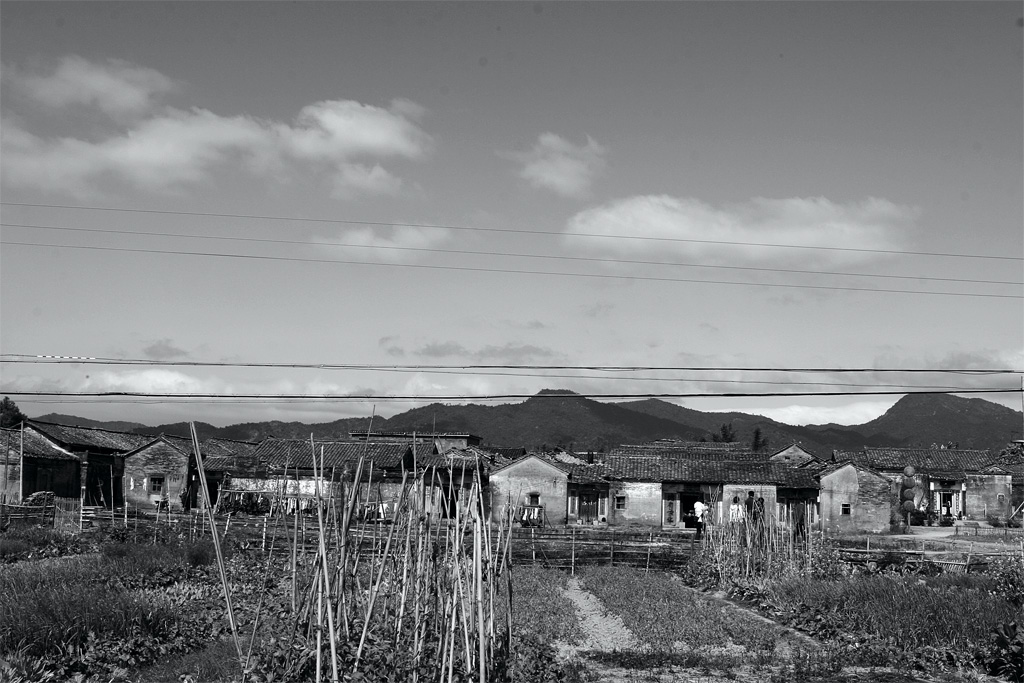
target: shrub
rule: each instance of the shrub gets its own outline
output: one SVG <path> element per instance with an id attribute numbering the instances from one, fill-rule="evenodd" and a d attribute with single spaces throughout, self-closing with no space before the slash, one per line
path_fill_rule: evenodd
<path id="1" fill-rule="evenodd" d="M 1024 683 L 1024 628 L 1018 627 L 1016 621 L 1000 625 L 993 631 L 994 641 L 983 657 L 983 662 L 990 673 L 1005 677 L 1014 683 Z"/>
<path id="2" fill-rule="evenodd" d="M 216 553 L 212 541 L 207 541 L 203 542 L 195 542 L 185 547 L 185 553 L 188 564 L 193 567 L 197 567 L 210 565 L 214 563 L 216 559 Z"/>
<path id="3" fill-rule="evenodd" d="M 1006 556 L 993 559 L 990 563 L 986 574 L 991 577 L 994 583 L 993 592 L 1018 607 L 1024 605 L 1024 559 L 1019 559 L 1015 556 Z"/>

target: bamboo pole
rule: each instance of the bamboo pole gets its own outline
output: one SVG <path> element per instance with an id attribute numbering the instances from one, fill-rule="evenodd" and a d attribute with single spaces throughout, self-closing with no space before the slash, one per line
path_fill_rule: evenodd
<path id="1" fill-rule="evenodd" d="M 210 509 L 210 500 L 206 482 L 202 456 L 198 438 L 194 422 L 190 422 L 190 430 L 198 467 L 200 482 L 203 488 L 204 502 L 210 521 L 212 538 L 219 571 L 224 592 L 228 618 L 230 624 L 239 662 L 244 664 L 244 660 L 236 623 L 233 612 L 230 589 L 227 578 L 225 566 L 214 518 Z"/>
<path id="2" fill-rule="evenodd" d="M 321 597 L 326 596 L 326 607 L 330 641 L 332 672 L 332 683 L 338 683 L 339 677 L 337 656 L 336 633 L 334 623 L 334 614 L 331 605 L 331 594 L 325 536 L 320 486 L 322 482 L 323 468 L 323 446 L 321 446 L 321 461 L 318 475 L 314 440 L 311 432 L 310 441 L 316 498 L 316 503 L 318 522 L 318 542 L 322 565 L 322 578 Z M 322 602 L 318 606 L 318 616 L 322 607 Z"/>

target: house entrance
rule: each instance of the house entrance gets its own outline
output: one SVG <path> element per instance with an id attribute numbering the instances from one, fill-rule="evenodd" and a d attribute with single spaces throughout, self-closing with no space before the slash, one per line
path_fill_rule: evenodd
<path id="1" fill-rule="evenodd" d="M 663 526 L 681 528 L 696 528 L 696 519 L 694 515 L 694 507 L 695 503 L 704 499 L 703 494 L 698 491 L 680 491 L 663 494 Z"/>
<path id="2" fill-rule="evenodd" d="M 598 519 L 598 508 L 599 498 L 596 493 L 581 493 L 579 499 L 579 519 L 585 524 L 591 524 Z"/>

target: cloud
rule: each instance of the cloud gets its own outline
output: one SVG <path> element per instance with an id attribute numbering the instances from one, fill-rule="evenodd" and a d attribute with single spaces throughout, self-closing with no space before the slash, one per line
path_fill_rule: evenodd
<path id="1" fill-rule="evenodd" d="M 421 356 L 441 358 L 456 356 L 471 356 L 472 354 L 465 346 L 453 341 L 448 341 L 444 342 L 432 342 L 425 345 L 414 353 Z"/>
<path id="2" fill-rule="evenodd" d="M 499 152 L 501 157 L 515 161 L 521 165 L 517 175 L 536 188 L 548 190 L 569 198 L 580 198 L 588 195 L 593 181 L 606 167 L 605 157 L 607 150 L 591 137 L 587 136 L 585 145 L 578 146 L 551 132 L 540 135 L 536 144 L 527 152 Z"/>
<path id="3" fill-rule="evenodd" d="M 143 348 L 143 352 L 147 358 L 158 360 L 166 360 L 176 358 L 186 357 L 189 355 L 188 351 L 175 346 L 170 338 L 165 338 L 155 341 Z"/>
<path id="4" fill-rule="evenodd" d="M 614 305 L 608 302 L 597 302 L 590 305 L 582 306 L 582 312 L 584 316 L 592 318 L 607 317 L 615 307 Z"/>
<path id="5" fill-rule="evenodd" d="M 397 338 L 392 336 L 384 336 L 379 339 L 378 344 L 380 348 L 384 349 L 387 354 L 394 357 L 400 357 L 405 355 L 405 350 L 401 347 L 397 345 Z"/>
<path id="6" fill-rule="evenodd" d="M 487 345 L 474 351 L 455 341 L 431 342 L 415 352 L 417 355 L 438 358 L 460 357 L 480 361 L 501 362 L 509 364 L 520 364 L 530 360 L 561 357 L 556 352 L 549 348 L 528 344 L 507 343 L 503 345 Z"/>
<path id="7" fill-rule="evenodd" d="M 578 250 L 583 243 L 592 251 L 630 258 L 671 255 L 711 265 L 721 263 L 752 265 L 791 263 L 851 263 L 876 260 L 880 255 L 840 249 L 888 250 L 901 248 L 920 213 L 918 209 L 871 197 L 858 202 L 838 203 L 823 197 L 770 199 L 754 198 L 746 202 L 716 207 L 697 199 L 662 195 L 643 195 L 617 200 L 579 212 L 568 221 L 566 235 L 626 236 L 635 239 L 572 239 L 571 244 Z M 779 244 L 829 248 L 833 250 L 781 249 L 760 246 L 734 246 L 738 244 Z"/>
<path id="8" fill-rule="evenodd" d="M 43 74 L 27 72 L 12 66 L 4 66 L 6 80 L 38 104 L 54 108 L 62 108 L 72 105 L 83 105 L 97 108 L 113 117 L 139 114 L 150 109 L 158 97 L 175 89 L 177 85 L 173 80 L 153 69 L 137 66 L 121 60 L 112 59 L 102 63 L 93 62 L 74 55 L 63 57 L 52 72 Z"/>
<path id="9" fill-rule="evenodd" d="M 336 254 L 342 252 L 346 257 L 358 260 L 398 262 L 403 263 L 415 261 L 424 254 L 414 250 L 435 248 L 451 238 L 442 231 L 408 226 L 374 226 L 339 230 L 336 238 L 313 237 L 313 241 Z"/>
<path id="10" fill-rule="evenodd" d="M 862 401 L 836 406 L 818 406 L 794 405 L 765 409 L 750 409 L 743 412 L 757 414 L 790 425 L 828 424 L 833 423 L 843 425 L 857 425 L 865 423 L 878 417 L 895 404 L 897 398 L 874 401 Z M 711 412 L 729 412 L 729 410 L 716 410 Z"/>
<path id="11" fill-rule="evenodd" d="M 303 107 L 291 122 L 269 121 L 245 115 L 225 116 L 200 108 L 185 110 L 165 107 L 129 124 L 113 119 L 111 130 L 97 140 L 67 136 L 41 138 L 7 115 L 2 124 L 3 177 L 6 185 L 36 188 L 85 196 L 96 193 L 104 182 L 114 181 L 147 191 L 169 191 L 214 180 L 216 170 L 239 164 L 253 174 L 282 180 L 305 174 L 325 177 L 334 196 L 345 200 L 362 195 L 398 195 L 404 188 L 403 180 L 381 164 L 389 160 L 421 160 L 432 151 L 433 140 L 418 123 L 426 111 L 409 100 L 395 100 L 386 108 L 341 99 L 320 101 Z M 141 90 L 116 107 L 146 109 L 166 78 L 152 71 L 150 90 Z M 126 73 L 150 73 L 133 67 L 90 64 L 90 72 L 110 71 L 108 80 L 115 81 Z M 83 103 L 101 104 L 109 101 L 81 96 Z"/>

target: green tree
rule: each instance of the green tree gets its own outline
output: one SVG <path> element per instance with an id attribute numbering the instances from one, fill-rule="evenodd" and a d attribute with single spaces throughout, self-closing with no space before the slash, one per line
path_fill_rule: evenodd
<path id="1" fill-rule="evenodd" d="M 0 402 L 0 427 L 7 428 L 16 427 L 22 422 L 28 419 L 21 411 L 13 400 L 6 396 Z"/>
<path id="2" fill-rule="evenodd" d="M 723 442 L 730 443 L 736 441 L 736 434 L 731 424 L 722 424 L 718 433 L 712 435 L 712 442 Z"/>
<path id="3" fill-rule="evenodd" d="M 754 431 L 751 446 L 752 450 L 756 452 L 760 452 L 767 449 L 769 446 L 770 442 L 768 438 L 763 436 L 760 427 L 756 427 Z"/>

